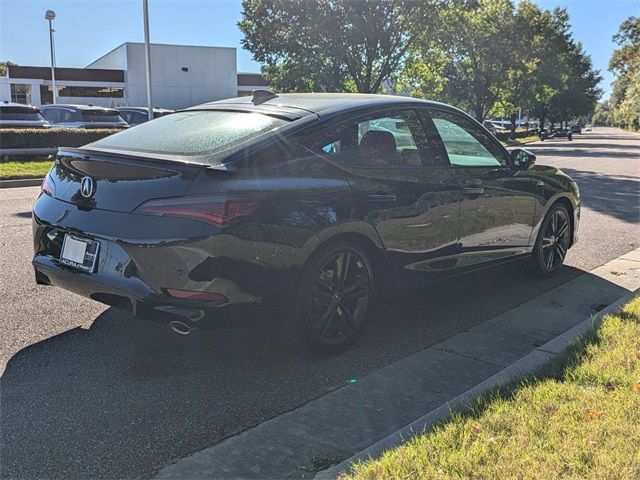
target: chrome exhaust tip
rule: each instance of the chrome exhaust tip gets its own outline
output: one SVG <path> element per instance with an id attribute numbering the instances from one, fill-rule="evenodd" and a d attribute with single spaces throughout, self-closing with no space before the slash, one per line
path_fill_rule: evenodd
<path id="1" fill-rule="evenodd" d="M 192 329 L 191 327 L 184 323 L 180 321 L 172 321 L 168 324 L 172 331 L 180 335 L 188 335 L 191 333 Z"/>

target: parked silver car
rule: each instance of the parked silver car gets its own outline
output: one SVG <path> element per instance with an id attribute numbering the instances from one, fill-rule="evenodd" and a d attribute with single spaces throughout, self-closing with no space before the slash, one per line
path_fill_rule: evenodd
<path id="1" fill-rule="evenodd" d="M 32 106 L 5 101 L 0 104 L 0 128 L 49 128 L 50 125 L 39 112 L 37 108 Z"/>
<path id="2" fill-rule="evenodd" d="M 75 128 L 129 128 L 127 122 L 120 116 L 119 112 L 115 109 L 89 105 L 53 104 L 40 107 L 40 111 L 45 119 L 51 124 L 56 127 Z"/>
<path id="3" fill-rule="evenodd" d="M 148 121 L 148 107 L 118 107 L 117 109 L 121 116 L 131 127 Z M 153 111 L 154 119 L 174 112 L 173 110 L 154 107 Z"/>

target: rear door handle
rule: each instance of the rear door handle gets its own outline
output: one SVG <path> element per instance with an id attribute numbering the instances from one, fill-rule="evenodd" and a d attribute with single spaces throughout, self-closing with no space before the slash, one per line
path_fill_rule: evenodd
<path id="1" fill-rule="evenodd" d="M 397 196 L 394 194 L 376 193 L 372 193 L 374 194 L 368 194 L 367 197 L 368 200 L 374 202 L 394 202 L 397 200 Z"/>

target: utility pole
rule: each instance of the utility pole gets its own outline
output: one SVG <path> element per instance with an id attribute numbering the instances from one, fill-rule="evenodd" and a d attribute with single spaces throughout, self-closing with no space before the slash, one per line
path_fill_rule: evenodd
<path id="1" fill-rule="evenodd" d="M 143 0 L 144 31 L 145 45 L 146 82 L 148 115 L 149 120 L 153 120 L 152 94 L 151 79 L 151 67 L 150 50 L 149 29 L 148 0 Z"/>
<path id="2" fill-rule="evenodd" d="M 53 103 L 56 104 L 58 98 L 56 85 L 55 78 L 55 56 L 53 35 L 52 20 L 55 19 L 56 13 L 52 10 L 47 10 L 44 17 L 49 23 L 50 48 L 51 64 L 52 91 L 53 97 Z"/>

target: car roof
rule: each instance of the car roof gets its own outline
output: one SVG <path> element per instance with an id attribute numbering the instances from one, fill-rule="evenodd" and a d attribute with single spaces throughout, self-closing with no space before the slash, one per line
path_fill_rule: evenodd
<path id="1" fill-rule="evenodd" d="M 36 110 L 38 108 L 31 105 L 29 105 L 20 103 L 5 101 L 1 102 L 0 103 L 0 107 L 11 107 L 26 108 L 30 108 Z"/>
<path id="2" fill-rule="evenodd" d="M 353 110 L 357 110 L 372 107 L 423 105 L 453 108 L 443 103 L 419 99 L 411 97 L 373 94 L 347 93 L 294 93 L 290 94 L 277 94 L 254 105 L 252 96 L 247 96 L 215 101 L 192 107 L 186 110 L 227 109 L 249 110 L 264 113 L 297 113 L 298 118 L 308 115 L 315 114 L 323 116 Z"/>
<path id="3" fill-rule="evenodd" d="M 94 105 L 69 104 L 68 104 L 47 104 L 40 107 L 41 109 L 54 107 L 57 108 L 63 108 L 81 110 L 111 110 L 116 111 L 115 108 L 106 107 Z"/>

